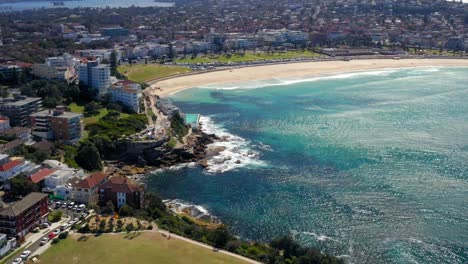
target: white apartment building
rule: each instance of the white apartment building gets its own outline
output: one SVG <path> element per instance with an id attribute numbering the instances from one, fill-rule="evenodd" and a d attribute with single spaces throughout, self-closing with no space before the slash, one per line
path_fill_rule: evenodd
<path id="1" fill-rule="evenodd" d="M 141 87 L 139 84 L 126 80 L 122 80 L 113 85 L 109 90 L 109 94 L 111 95 L 111 100 L 114 102 L 120 102 L 124 105 L 128 107 L 136 113 L 140 113 L 140 103 L 142 96 L 142 92 Z"/>
<path id="2" fill-rule="evenodd" d="M 86 85 L 90 86 L 93 89 L 97 90 L 99 96 L 106 94 L 108 89 L 111 84 L 110 75 L 110 69 L 109 65 L 102 64 L 100 65 L 98 61 L 88 61 L 90 62 L 83 63 L 78 67 L 79 77 L 79 81 Z"/>

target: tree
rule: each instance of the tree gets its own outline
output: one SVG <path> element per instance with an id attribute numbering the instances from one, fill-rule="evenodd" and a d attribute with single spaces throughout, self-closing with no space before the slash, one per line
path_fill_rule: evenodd
<path id="1" fill-rule="evenodd" d="M 99 231 L 102 232 L 104 231 L 106 225 L 106 221 L 103 219 L 102 219 L 99 224 Z"/>
<path id="2" fill-rule="evenodd" d="M 128 233 L 134 230 L 134 226 L 133 223 L 128 223 L 130 224 L 127 224 L 125 228 Z"/>
<path id="3" fill-rule="evenodd" d="M 102 170 L 102 163 L 98 149 L 91 142 L 87 141 L 82 141 L 84 142 L 80 143 L 77 151 L 77 155 L 76 155 L 75 159 L 76 163 L 86 170 L 91 171 L 98 170 Z"/>
<path id="4" fill-rule="evenodd" d="M 121 231 L 123 227 L 123 221 L 120 219 L 118 219 L 117 222 L 117 231 Z"/>
<path id="5" fill-rule="evenodd" d="M 105 214 L 113 214 L 115 210 L 115 208 L 113 202 L 109 200 L 109 201 L 106 202 L 106 206 L 102 208 L 102 213 Z"/>
<path id="6" fill-rule="evenodd" d="M 171 43 L 169 45 L 169 49 L 168 54 L 169 60 L 173 61 L 171 60 L 173 60 L 175 55 L 174 56 L 174 51 L 173 44 Z"/>
<path id="7" fill-rule="evenodd" d="M 48 216 L 48 220 L 53 223 L 60 221 L 63 213 L 60 211 L 53 211 L 55 212 L 51 212 Z"/>
<path id="8" fill-rule="evenodd" d="M 112 221 L 111 220 L 108 224 L 108 232 L 113 232 L 114 230 L 114 225 Z"/>
<path id="9" fill-rule="evenodd" d="M 118 77 L 118 73 L 117 69 L 118 63 L 117 58 L 117 54 L 115 50 L 114 49 L 111 53 L 110 58 L 110 67 L 111 75 L 114 76 Z"/>
<path id="10" fill-rule="evenodd" d="M 8 92 L 8 88 L 7 87 L 3 87 L 1 91 L 1 97 L 3 98 L 7 98 L 9 94 Z M 1 80 L 1 76 L 0 78 Z"/>
<path id="11" fill-rule="evenodd" d="M 123 217 L 132 216 L 134 215 L 134 209 L 128 205 L 127 206 L 126 204 L 122 206 L 119 210 L 119 215 Z"/>
<path id="12" fill-rule="evenodd" d="M 28 179 L 26 175 L 22 174 L 19 175 L 10 179 L 11 192 L 14 196 L 18 196 L 19 195 L 24 196 L 32 192 L 38 192 L 40 187 Z"/>
<path id="13" fill-rule="evenodd" d="M 222 225 L 219 227 L 209 235 L 209 239 L 217 248 L 221 248 L 225 247 L 228 242 L 229 241 L 233 238 L 232 237 L 229 231 L 225 225 Z"/>
<path id="14" fill-rule="evenodd" d="M 99 114 L 99 109 L 103 107 L 98 103 L 93 101 L 85 105 L 84 109 L 85 113 L 84 113 L 86 117 L 93 116 Z"/>

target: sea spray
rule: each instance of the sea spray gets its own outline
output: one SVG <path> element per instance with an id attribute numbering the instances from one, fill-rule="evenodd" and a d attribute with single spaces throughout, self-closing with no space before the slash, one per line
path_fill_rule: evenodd
<path id="1" fill-rule="evenodd" d="M 214 154 L 208 157 L 206 171 L 210 173 L 222 173 L 234 169 L 254 165 L 264 165 L 264 163 L 259 160 L 260 153 L 250 148 L 251 142 L 238 136 L 231 134 L 224 128 L 218 125 L 216 125 L 210 117 L 202 116 L 200 119 L 201 126 L 203 131 L 208 134 L 214 134 L 220 139 L 207 146 L 208 150 L 213 150 Z"/>

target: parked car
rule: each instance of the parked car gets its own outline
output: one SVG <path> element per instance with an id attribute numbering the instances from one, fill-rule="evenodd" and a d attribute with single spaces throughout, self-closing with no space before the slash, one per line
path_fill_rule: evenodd
<path id="1" fill-rule="evenodd" d="M 54 233 L 56 235 L 60 234 L 61 231 L 58 229 L 55 230 L 51 233 Z"/>
<path id="2" fill-rule="evenodd" d="M 50 226 L 50 224 L 46 222 L 44 222 L 43 224 L 42 222 L 42 227 L 45 228 L 49 228 Z"/>
<path id="3" fill-rule="evenodd" d="M 60 228 L 62 231 L 66 229 L 66 227 L 67 229 L 69 225 L 67 224 L 62 224 L 60 227 Z"/>
<path id="4" fill-rule="evenodd" d="M 41 246 L 46 244 L 49 240 L 49 238 L 45 237 L 41 239 L 40 244 Z"/>
<path id="5" fill-rule="evenodd" d="M 61 207 L 62 205 L 62 203 L 60 202 L 56 202 L 55 205 L 56 210 L 57 209 Z"/>
<path id="6" fill-rule="evenodd" d="M 48 238 L 50 239 L 54 239 L 52 238 L 56 237 L 56 235 L 53 231 L 52 233 L 49 233 Z"/>
<path id="7" fill-rule="evenodd" d="M 13 259 L 15 260 L 11 263 L 14 264 L 23 264 L 23 262 L 24 264 L 23 259 L 19 258 L 15 258 L 17 259 Z"/>
<path id="8" fill-rule="evenodd" d="M 20 256 L 23 260 L 25 260 L 30 256 L 31 252 L 32 251 L 27 250 L 23 252 Z"/>

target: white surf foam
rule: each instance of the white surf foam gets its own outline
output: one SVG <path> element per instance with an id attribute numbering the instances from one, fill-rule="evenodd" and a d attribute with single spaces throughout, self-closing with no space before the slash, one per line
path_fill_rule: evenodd
<path id="1" fill-rule="evenodd" d="M 210 117 L 203 116 L 199 118 L 203 131 L 208 134 L 214 134 L 221 139 L 207 146 L 210 149 L 223 149 L 218 154 L 208 159 L 206 171 L 210 173 L 220 173 L 239 168 L 254 165 L 264 165 L 264 163 L 259 160 L 259 152 L 253 150 L 249 147 L 251 142 L 238 136 L 231 134 L 224 128 L 214 123 Z"/>
<path id="2" fill-rule="evenodd" d="M 209 219 L 215 222 L 219 222 L 219 219 L 211 214 L 208 209 L 200 205 L 191 204 L 179 199 L 174 199 L 172 200 L 163 200 L 163 203 L 171 210 L 176 213 L 188 213 L 193 217 L 201 219 Z"/>
<path id="3" fill-rule="evenodd" d="M 182 168 L 193 168 L 198 166 L 199 165 L 195 162 L 190 162 L 188 163 L 183 163 L 172 166 L 171 167 L 161 168 L 155 170 L 150 173 L 151 174 L 159 173 L 167 171 L 174 171 L 178 170 Z"/>
<path id="4" fill-rule="evenodd" d="M 339 242 L 339 241 L 330 237 L 324 235 L 313 233 L 315 232 L 302 232 L 302 234 L 313 236 L 317 241 L 323 242 L 328 240 L 331 241 Z"/>
<path id="5" fill-rule="evenodd" d="M 266 87 L 271 86 L 283 86 L 300 83 L 309 82 L 314 82 L 324 80 L 347 79 L 359 76 L 387 76 L 401 69 L 384 69 L 386 70 L 381 70 L 345 73 L 325 76 L 312 77 L 308 78 L 281 79 L 273 78 L 269 80 L 260 80 L 244 82 L 239 82 L 228 84 L 218 85 L 211 85 L 196 87 L 203 89 L 228 90 L 243 89 L 254 89 Z"/>

